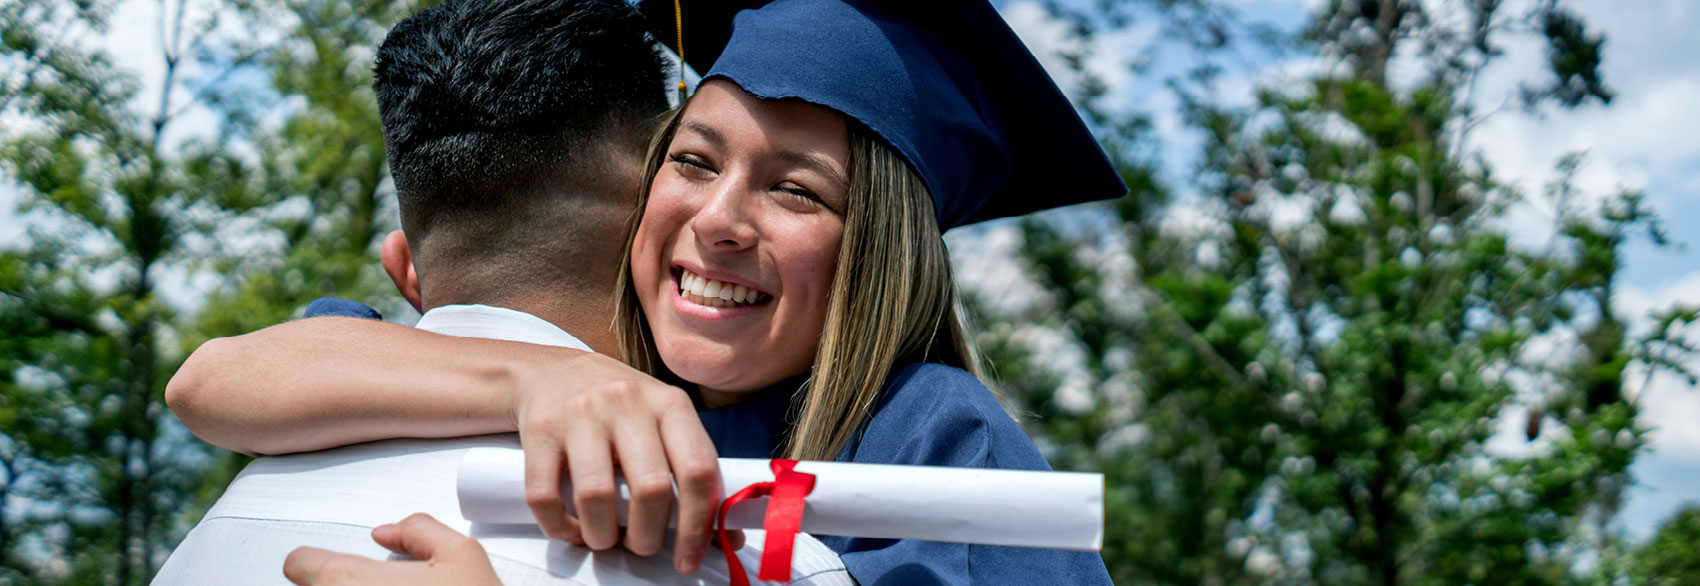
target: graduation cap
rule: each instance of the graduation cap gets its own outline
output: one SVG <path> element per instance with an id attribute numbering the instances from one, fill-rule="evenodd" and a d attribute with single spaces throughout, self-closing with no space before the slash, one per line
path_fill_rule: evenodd
<path id="1" fill-rule="evenodd" d="M 941 230 L 977 222 L 1125 195 L 1126 186 L 1066 97 L 992 6 L 984 0 L 682 0 L 684 58 L 707 79 L 726 78 L 753 96 L 768 99 L 794 98 L 831 108 L 862 124 L 896 149 L 912 166 L 930 189 Z M 672 46 L 676 37 L 674 1 L 649 0 L 641 7 L 661 40 Z"/>

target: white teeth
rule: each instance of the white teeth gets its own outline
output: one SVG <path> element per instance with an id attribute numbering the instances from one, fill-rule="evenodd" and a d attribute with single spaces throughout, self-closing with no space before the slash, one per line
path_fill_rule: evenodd
<path id="1" fill-rule="evenodd" d="M 692 302 L 715 307 L 728 307 L 755 303 L 763 297 L 759 291 L 740 285 L 714 280 L 683 270 L 680 277 L 680 293 Z"/>

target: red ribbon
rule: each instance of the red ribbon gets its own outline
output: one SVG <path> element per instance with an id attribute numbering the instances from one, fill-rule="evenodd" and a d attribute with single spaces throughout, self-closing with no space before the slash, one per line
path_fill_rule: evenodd
<path id="1" fill-rule="evenodd" d="M 775 475 L 775 481 L 756 483 L 746 487 L 721 502 L 716 521 L 717 540 L 726 556 L 729 568 L 732 586 L 750 586 L 747 575 L 727 536 L 725 518 L 732 506 L 744 500 L 765 496 L 769 497 L 763 523 L 766 536 L 760 564 L 758 579 L 766 581 L 790 582 L 795 535 L 799 530 L 804 511 L 805 497 L 813 491 L 816 475 L 794 471 L 797 460 L 775 459 L 769 464 Z"/>

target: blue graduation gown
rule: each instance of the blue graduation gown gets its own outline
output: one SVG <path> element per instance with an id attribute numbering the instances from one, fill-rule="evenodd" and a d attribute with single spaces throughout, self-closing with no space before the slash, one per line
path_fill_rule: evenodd
<path id="1" fill-rule="evenodd" d="M 899 368 L 889 377 L 873 416 L 836 458 L 843 462 L 1049 470 L 1049 465 L 1016 422 L 1003 409 L 988 389 L 968 372 L 937 364 L 912 364 Z M 1050 584 L 1111 585 L 1102 557 L 1096 553 L 904 540 L 817 536 L 825 545 L 839 553 L 850 574 L 863 586 L 1004 584 L 1019 585 Z M 721 457 L 774 458 L 788 431 L 787 412 L 800 381 L 794 379 L 763 391 L 748 401 L 698 413 Z M 339 300 L 319 300 L 309 306 L 306 316 L 374 317 L 376 312 L 361 304 Z"/>
<path id="2" fill-rule="evenodd" d="M 912 364 L 899 369 L 889 377 L 873 416 L 836 458 L 843 462 L 1044 470 L 1051 469 L 1026 434 L 978 380 L 962 370 L 937 364 Z M 984 584 L 1111 584 L 1105 566 L 1097 553 L 903 540 L 816 536 L 839 554 L 853 577 L 864 586 L 926 584 L 955 585 Z M 768 390 L 749 401 L 699 413 L 721 457 L 773 458 L 788 429 L 785 418 L 795 382 Z"/>

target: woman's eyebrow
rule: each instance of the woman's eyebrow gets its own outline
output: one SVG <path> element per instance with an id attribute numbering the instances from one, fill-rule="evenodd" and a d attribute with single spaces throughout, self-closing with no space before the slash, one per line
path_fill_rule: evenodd
<path id="1" fill-rule="evenodd" d="M 716 147 L 721 147 L 725 145 L 725 140 L 723 136 L 717 129 L 697 121 L 685 121 L 680 124 L 680 129 L 693 132 Z"/>
<path id="2" fill-rule="evenodd" d="M 781 159 L 792 164 L 812 169 L 837 182 L 840 187 L 848 187 L 848 181 L 842 172 L 825 157 L 821 155 L 792 150 L 784 150 L 779 153 Z"/>
<path id="3" fill-rule="evenodd" d="M 821 155 L 794 150 L 782 150 L 777 153 L 780 159 L 788 163 L 816 171 L 836 182 L 841 187 L 847 188 L 848 180 L 843 171 L 839 169 L 827 158 Z M 696 134 L 715 148 L 723 148 L 726 142 L 724 136 L 715 128 L 701 122 L 692 120 L 681 122 L 678 129 Z"/>

